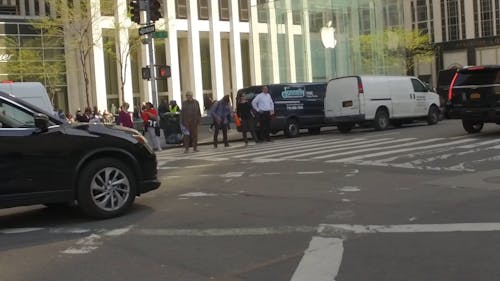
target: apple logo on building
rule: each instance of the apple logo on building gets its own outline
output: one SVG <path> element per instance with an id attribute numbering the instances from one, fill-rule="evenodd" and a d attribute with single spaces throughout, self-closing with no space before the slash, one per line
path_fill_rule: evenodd
<path id="1" fill-rule="evenodd" d="M 321 39 L 322 43 L 325 48 L 335 48 L 337 41 L 335 38 L 335 28 L 332 27 L 332 21 L 329 21 L 327 26 L 321 28 Z"/>

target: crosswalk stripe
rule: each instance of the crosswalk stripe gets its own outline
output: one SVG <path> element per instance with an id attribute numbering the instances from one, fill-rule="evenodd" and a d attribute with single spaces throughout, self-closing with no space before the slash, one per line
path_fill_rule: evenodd
<path id="1" fill-rule="evenodd" d="M 476 139 L 464 139 L 450 142 L 431 145 L 414 147 L 385 151 L 375 153 L 367 154 L 357 156 L 325 161 L 328 163 L 332 163 L 347 162 L 366 158 L 375 157 L 393 154 L 403 152 L 413 151 L 417 150 L 433 148 L 441 147 L 446 146 L 451 146 L 457 144 L 473 141 Z M 391 148 L 401 147 L 404 145 L 394 146 Z M 414 144 L 419 142 L 417 142 L 410 144 L 410 145 Z M 437 139 L 430 139 L 434 141 Z M 390 148 L 389 146 L 385 148 Z M 425 141 L 420 142 L 421 143 Z"/>
<path id="2" fill-rule="evenodd" d="M 409 140 L 413 140 L 416 138 L 395 139 L 387 138 L 383 138 L 385 139 L 370 140 L 353 143 L 347 145 L 331 146 L 333 147 L 322 151 L 316 151 L 305 153 L 297 154 L 281 158 L 284 159 L 294 159 L 306 156 L 309 156 L 319 154 L 323 154 L 338 151 L 346 150 L 354 148 L 359 148 L 359 145 L 363 145 L 363 147 L 370 147 L 377 146 L 381 144 L 385 144 L 401 142 Z"/>
<path id="3" fill-rule="evenodd" d="M 456 147 L 458 148 L 465 149 L 469 149 L 476 148 L 481 146 L 490 144 L 500 142 L 500 139 L 493 139 L 495 140 L 490 140 L 476 143 L 460 146 Z"/>
<path id="4" fill-rule="evenodd" d="M 352 145 L 353 140 L 354 141 L 362 141 L 365 139 L 354 139 L 350 140 L 346 140 L 340 141 L 332 140 L 331 142 L 319 144 L 311 145 L 309 145 L 302 147 L 301 146 L 299 151 L 303 151 L 324 150 L 326 146 L 327 147 L 334 147 L 344 145 Z M 252 154 L 252 156 L 260 155 L 261 154 L 266 154 L 261 158 L 269 159 L 267 158 L 272 158 L 285 155 L 293 154 L 297 153 L 298 150 L 294 149 L 289 149 L 292 147 L 283 147 L 283 148 L 279 150 L 274 150 L 270 152 L 278 152 L 276 153 L 260 153 Z"/>
<path id="5" fill-rule="evenodd" d="M 290 149 L 299 148 L 310 147 L 320 145 L 328 145 L 333 142 L 337 141 L 339 139 L 327 139 L 329 140 L 325 140 L 320 143 L 310 144 L 304 144 L 304 143 L 292 145 L 280 145 L 279 148 L 265 149 L 257 151 L 251 151 L 247 153 L 236 155 L 233 157 L 238 158 L 242 158 L 250 156 L 263 155 L 264 155 L 275 152 L 286 151 Z"/>
<path id="6" fill-rule="evenodd" d="M 381 150 L 410 146 L 420 144 L 432 142 L 440 140 L 442 140 L 442 138 L 434 138 L 436 139 L 431 139 L 412 142 L 388 146 L 382 146 L 366 148 L 341 152 L 332 154 L 328 154 L 320 156 L 314 157 L 314 159 L 321 159 L 332 158 L 343 155 L 356 154 L 364 152 L 374 151 Z M 390 141 L 385 143 L 393 143 L 397 141 L 396 139 L 395 141 Z M 414 138 L 409 138 L 410 140 L 414 140 Z M 404 139 L 402 140 L 406 140 L 408 139 Z"/>

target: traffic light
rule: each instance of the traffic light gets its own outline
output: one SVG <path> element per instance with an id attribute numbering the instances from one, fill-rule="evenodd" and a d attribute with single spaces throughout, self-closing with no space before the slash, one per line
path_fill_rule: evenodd
<path id="1" fill-rule="evenodd" d="M 149 66 L 145 67 L 142 67 L 141 71 L 142 77 L 142 79 L 146 80 L 150 80 L 151 78 L 151 70 Z"/>
<path id="2" fill-rule="evenodd" d="M 162 17 L 161 12 L 161 8 L 160 1 L 158 0 L 150 0 L 150 20 L 152 21 L 156 21 L 160 19 Z"/>
<path id="3" fill-rule="evenodd" d="M 168 65 L 159 65 L 158 68 L 158 74 L 157 76 L 159 80 L 164 80 L 170 77 L 171 77 L 171 67 Z"/>
<path id="4" fill-rule="evenodd" d="M 139 0 L 132 0 L 129 2 L 130 16 L 130 17 L 132 21 L 138 23 L 136 24 L 141 24 L 140 15 L 140 13 Z"/>

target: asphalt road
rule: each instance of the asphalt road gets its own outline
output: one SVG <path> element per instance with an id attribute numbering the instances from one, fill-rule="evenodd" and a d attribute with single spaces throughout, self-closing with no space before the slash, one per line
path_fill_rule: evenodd
<path id="1" fill-rule="evenodd" d="M 500 126 L 488 124 L 480 135 L 467 135 L 459 122 L 446 120 L 435 125 L 416 124 L 379 132 L 368 129 L 355 129 L 349 134 L 341 134 L 335 130 L 325 131 L 318 135 L 289 139 L 277 135 L 272 143 L 252 144 L 245 148 L 241 142 L 233 142 L 229 148 L 202 146 L 199 153 L 182 154 L 182 149 L 164 150 L 158 154 L 159 171 L 163 184 L 160 189 L 139 198 L 129 214 L 119 218 L 101 221 L 89 220 L 73 209 L 50 209 L 38 206 L 0 210 L 0 281 L 33 280 L 184 280 L 263 281 L 454 280 L 500 280 Z"/>

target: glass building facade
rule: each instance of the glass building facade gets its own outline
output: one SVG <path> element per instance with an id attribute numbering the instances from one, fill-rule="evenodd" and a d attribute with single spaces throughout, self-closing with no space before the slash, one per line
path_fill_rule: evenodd
<path id="1" fill-rule="evenodd" d="M 403 27 L 403 1 L 397 0 L 295 0 L 269 1 L 259 0 L 253 8 L 257 15 L 256 19 L 252 24 L 252 29 L 254 33 L 254 44 L 259 43 L 258 50 L 262 83 L 313 81 L 325 81 L 335 77 L 356 74 L 378 74 L 385 75 L 406 73 L 405 60 L 404 54 L 397 51 L 400 40 L 395 30 Z"/>

